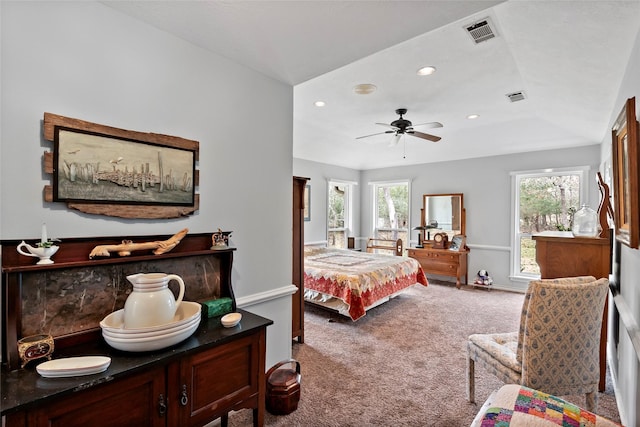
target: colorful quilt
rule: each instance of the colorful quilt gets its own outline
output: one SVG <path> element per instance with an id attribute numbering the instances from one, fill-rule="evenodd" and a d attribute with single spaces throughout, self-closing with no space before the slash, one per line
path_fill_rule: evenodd
<path id="1" fill-rule="evenodd" d="M 305 288 L 340 299 L 348 306 L 349 316 L 355 321 L 366 314 L 366 307 L 374 306 L 376 302 L 417 283 L 427 286 L 428 282 L 419 262 L 412 258 L 370 253 L 366 253 L 342 249 L 326 248 L 306 248 L 304 264 L 304 284 Z"/>
<path id="2" fill-rule="evenodd" d="M 620 425 L 577 406 L 558 397 L 523 386 L 511 384 L 502 387 L 496 394 L 491 396 L 472 425 L 474 427 L 507 427 L 512 426 L 551 427 L 557 426 L 568 427 L 621 427 Z"/>

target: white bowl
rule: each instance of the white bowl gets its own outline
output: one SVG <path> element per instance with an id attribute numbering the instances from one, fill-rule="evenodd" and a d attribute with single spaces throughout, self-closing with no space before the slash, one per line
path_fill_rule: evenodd
<path id="1" fill-rule="evenodd" d="M 201 322 L 199 317 L 197 321 L 188 327 L 177 331 L 156 336 L 137 338 L 115 338 L 105 334 L 103 329 L 103 337 L 110 346 L 119 350 L 133 352 L 141 352 L 159 350 L 179 343 L 190 337 L 196 330 Z"/>
<path id="2" fill-rule="evenodd" d="M 161 330 L 135 333 L 131 333 L 129 329 L 124 332 L 120 330 L 112 328 L 102 328 L 102 334 L 115 338 L 126 339 L 133 339 L 151 337 L 157 337 L 190 328 L 195 323 L 199 323 L 201 317 L 195 317 L 186 323 L 167 324 L 167 328 Z"/>
<path id="3" fill-rule="evenodd" d="M 236 326 L 240 321 L 242 317 L 242 313 L 229 313 L 221 318 L 221 322 L 224 327 L 230 328 Z"/>
<path id="4" fill-rule="evenodd" d="M 177 310 L 172 322 L 161 325 L 138 328 L 124 328 L 124 308 L 111 313 L 100 322 L 100 325 L 103 330 L 110 330 L 111 332 L 136 334 L 157 331 L 163 331 L 170 327 L 173 327 L 185 324 L 197 317 L 201 317 L 201 306 L 198 302 L 182 301 Z"/>

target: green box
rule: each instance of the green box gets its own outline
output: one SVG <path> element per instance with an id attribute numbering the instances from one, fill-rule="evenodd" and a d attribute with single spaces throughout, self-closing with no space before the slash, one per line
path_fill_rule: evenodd
<path id="1" fill-rule="evenodd" d="M 205 310 L 205 315 L 209 318 L 223 315 L 232 312 L 233 308 L 232 299 L 227 297 L 221 298 L 203 302 L 203 310 Z"/>

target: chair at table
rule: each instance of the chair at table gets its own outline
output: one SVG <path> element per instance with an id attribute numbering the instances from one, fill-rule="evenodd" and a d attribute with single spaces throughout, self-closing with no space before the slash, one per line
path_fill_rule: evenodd
<path id="1" fill-rule="evenodd" d="M 596 411 L 599 376 L 599 344 L 603 312 L 608 290 L 608 280 L 586 276 L 571 278 L 537 280 L 530 283 L 525 295 L 518 332 L 491 334 L 474 334 L 469 336 L 467 344 L 468 356 L 467 373 L 468 401 L 475 402 L 475 363 L 479 362 L 505 383 L 516 383 L 558 396 L 577 394 L 586 394 L 586 406 L 589 411 Z"/>

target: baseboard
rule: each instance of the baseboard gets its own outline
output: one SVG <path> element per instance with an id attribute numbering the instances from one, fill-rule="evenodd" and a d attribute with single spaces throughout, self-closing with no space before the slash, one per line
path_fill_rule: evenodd
<path id="1" fill-rule="evenodd" d="M 607 352 L 608 357 L 607 358 L 607 362 L 609 366 L 609 373 L 610 373 L 615 397 L 621 424 L 624 426 L 630 425 L 627 419 L 627 415 L 625 412 L 625 408 L 621 407 L 619 403 L 621 394 L 621 392 L 618 386 L 617 373 L 614 369 L 611 368 L 613 361 L 611 360 L 611 356 L 609 352 Z"/>

